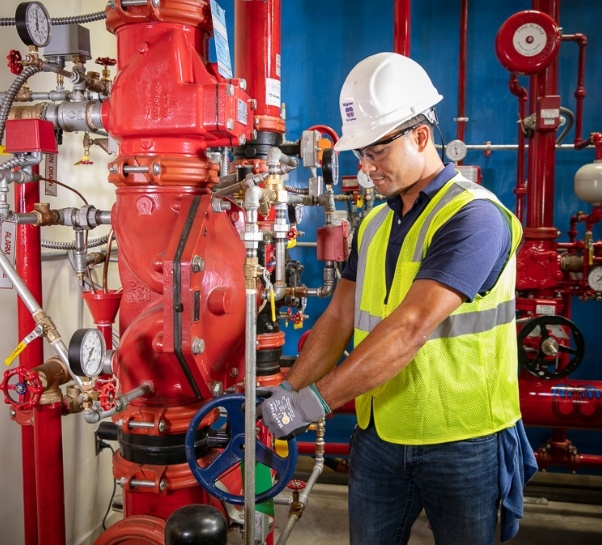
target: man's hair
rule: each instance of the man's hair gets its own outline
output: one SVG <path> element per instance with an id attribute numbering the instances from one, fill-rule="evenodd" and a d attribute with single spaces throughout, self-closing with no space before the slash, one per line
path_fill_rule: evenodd
<path id="1" fill-rule="evenodd" d="M 409 119 L 396 128 L 400 131 L 416 125 L 423 124 L 427 125 L 430 131 L 431 138 L 434 142 L 434 129 L 438 122 L 436 112 L 434 108 L 429 109 Z"/>

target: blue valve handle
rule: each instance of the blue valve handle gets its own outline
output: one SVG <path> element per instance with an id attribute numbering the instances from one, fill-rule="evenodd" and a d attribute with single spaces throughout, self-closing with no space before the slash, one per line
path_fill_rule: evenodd
<path id="1" fill-rule="evenodd" d="M 185 441 L 185 453 L 190 468 L 197 481 L 211 494 L 222 501 L 238 505 L 244 505 L 244 495 L 238 495 L 227 492 L 216 486 L 219 477 L 236 465 L 244 461 L 244 437 L 245 425 L 244 410 L 245 396 L 241 394 L 228 394 L 212 399 L 199 409 L 189 424 Z M 199 467 L 195 451 L 195 439 L 200 422 L 213 410 L 219 407 L 225 409 L 228 421 L 227 430 L 230 436 L 228 443 L 220 454 L 206 467 Z M 266 446 L 262 441 L 256 440 L 256 461 L 274 470 L 277 475 L 277 482 L 269 489 L 256 495 L 255 502 L 262 503 L 271 499 L 284 489 L 294 474 L 297 460 L 296 438 L 289 438 L 288 443 L 288 456 L 282 457 Z M 257 403 L 264 400 L 257 398 Z"/>

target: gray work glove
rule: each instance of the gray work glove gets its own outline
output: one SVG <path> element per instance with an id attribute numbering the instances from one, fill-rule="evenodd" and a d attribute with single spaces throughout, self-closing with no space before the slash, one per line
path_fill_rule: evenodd
<path id="1" fill-rule="evenodd" d="M 293 390 L 291 385 L 286 381 L 278 387 L 257 388 L 257 397 L 267 397 L 257 408 L 258 416 L 262 417 L 264 425 L 278 438 L 288 438 L 293 437 L 305 431 L 310 425 L 331 412 L 327 404 L 321 396 L 314 384 L 304 388 L 297 392 Z"/>

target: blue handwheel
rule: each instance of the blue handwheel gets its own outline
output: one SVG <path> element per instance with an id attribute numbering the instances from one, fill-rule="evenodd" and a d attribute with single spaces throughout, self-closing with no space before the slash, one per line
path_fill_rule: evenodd
<path id="1" fill-rule="evenodd" d="M 212 495 L 224 502 L 240 505 L 244 505 L 244 496 L 229 493 L 218 487 L 216 483 L 220 477 L 230 469 L 244 461 L 244 410 L 245 396 L 241 394 L 228 394 L 212 399 L 199 409 L 189 424 L 185 441 L 185 453 L 190 468 L 197 481 Z M 288 456 L 282 457 L 266 446 L 262 441 L 256 440 L 256 460 L 276 472 L 277 482 L 269 489 L 256 495 L 255 502 L 262 503 L 271 499 L 284 489 L 294 474 L 297 460 L 297 447 L 295 438 L 289 438 L 288 443 Z M 227 420 L 226 432 L 214 430 L 210 430 L 208 439 L 215 439 L 210 443 L 217 444 L 224 450 L 206 467 L 200 467 L 197 461 L 197 456 L 195 452 L 195 440 L 199 424 L 210 412 L 219 407 L 225 409 Z"/>

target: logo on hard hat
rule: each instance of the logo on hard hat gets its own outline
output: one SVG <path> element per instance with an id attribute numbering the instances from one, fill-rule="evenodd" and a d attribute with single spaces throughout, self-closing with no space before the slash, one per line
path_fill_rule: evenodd
<path id="1" fill-rule="evenodd" d="M 346 118 L 349 122 L 356 119 L 353 106 L 353 102 L 344 102 L 343 105 L 345 113 Z"/>

